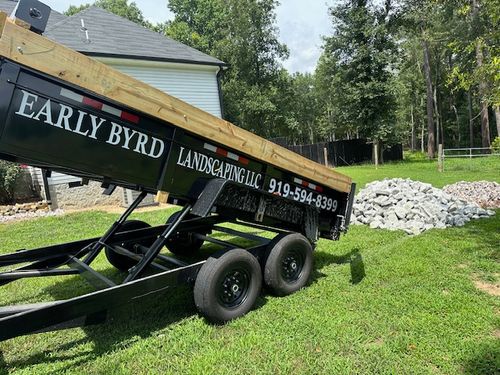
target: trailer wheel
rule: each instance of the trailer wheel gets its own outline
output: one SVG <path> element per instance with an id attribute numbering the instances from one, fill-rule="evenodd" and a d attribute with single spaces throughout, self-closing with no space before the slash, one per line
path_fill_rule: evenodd
<path id="1" fill-rule="evenodd" d="M 216 323 L 223 323 L 242 316 L 252 308 L 261 289 L 262 283 L 262 275 L 260 266 L 256 258 L 244 249 L 235 249 L 216 254 L 206 260 L 199 272 L 195 282 L 194 291 L 194 300 L 199 311 L 210 321 Z"/>
<path id="2" fill-rule="evenodd" d="M 267 253 L 267 258 L 264 264 L 264 281 L 266 286 L 270 289 L 272 293 L 278 296 L 283 296 L 291 294 L 304 287 L 308 281 L 312 271 L 313 255 L 313 249 L 311 243 L 302 235 L 298 233 L 282 234 L 274 238 L 268 246 Z"/>
<path id="3" fill-rule="evenodd" d="M 195 237 L 195 233 L 191 232 L 176 232 L 171 235 L 166 242 L 166 246 L 170 252 L 175 255 L 184 256 L 190 256 L 196 254 L 201 247 L 204 243 L 204 241 Z M 176 212 L 169 217 L 166 224 L 169 224 L 176 220 L 180 212 Z"/>
<path id="4" fill-rule="evenodd" d="M 110 264 L 122 271 L 127 271 L 138 263 L 136 261 L 124 255 L 118 253 L 107 247 L 106 246 L 105 253 L 107 258 Z M 138 220 L 128 220 L 123 223 L 120 232 L 149 228 L 151 227 L 148 223 Z M 155 240 L 154 238 L 150 239 L 146 239 L 139 242 L 138 243 L 149 248 Z M 119 245 L 132 252 L 137 252 L 128 244 L 123 243 Z"/>

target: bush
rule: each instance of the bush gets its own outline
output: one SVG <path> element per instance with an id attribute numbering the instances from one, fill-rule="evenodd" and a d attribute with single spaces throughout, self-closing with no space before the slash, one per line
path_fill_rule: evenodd
<path id="1" fill-rule="evenodd" d="M 8 204 L 13 203 L 14 199 L 14 191 L 16 182 L 22 171 L 22 169 L 19 165 L 12 163 L 6 161 L 0 160 L 0 204 Z"/>
<path id="2" fill-rule="evenodd" d="M 492 143 L 492 149 L 494 153 L 500 153 L 500 136 L 497 136 Z"/>
<path id="3" fill-rule="evenodd" d="M 419 151 L 404 151 L 404 160 L 407 161 L 413 162 L 414 161 L 427 161 L 429 160 L 426 153 L 423 153 Z"/>

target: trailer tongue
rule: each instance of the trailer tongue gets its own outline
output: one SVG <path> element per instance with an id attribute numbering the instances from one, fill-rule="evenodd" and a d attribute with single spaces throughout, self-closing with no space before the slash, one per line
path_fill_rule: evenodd
<path id="1" fill-rule="evenodd" d="M 0 158 L 101 182 L 109 195 L 118 185 L 143 192 L 102 237 L 2 255 L 0 261 L 0 286 L 25 278 L 80 274 L 96 288 L 95 292 L 64 301 L 0 308 L 0 341 L 25 334 L 93 323 L 101 319 L 109 308 L 181 283 L 194 283 L 195 301 L 199 311 L 212 321 L 223 322 L 239 317 L 251 309 L 263 283 L 276 295 L 290 294 L 306 285 L 312 268 L 312 247 L 320 237 L 335 240 L 348 228 L 355 186 L 349 178 L 273 144 L 49 40 L 29 30 L 43 32 L 43 19 L 48 18 L 47 8 L 35 0 L 20 1 L 16 16 L 25 22 L 23 28 L 0 12 Z M 158 193 L 164 201 L 184 207 L 161 226 L 151 227 L 146 223 L 127 219 L 148 193 Z M 123 281 L 118 285 L 93 269 L 90 265 L 103 250 L 110 263 L 123 272 Z M 273 232 L 278 235 L 271 241 L 258 236 L 225 227 L 221 223 L 237 223 Z M 202 262 L 190 261 L 205 241 L 218 245 L 223 249 Z M 254 245 L 244 249 L 210 235 L 213 231 L 247 239 Z M 176 256 L 161 253 L 165 246 Z"/>

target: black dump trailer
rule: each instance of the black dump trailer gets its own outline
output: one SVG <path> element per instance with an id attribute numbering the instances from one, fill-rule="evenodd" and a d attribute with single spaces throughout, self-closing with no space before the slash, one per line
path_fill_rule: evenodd
<path id="1" fill-rule="evenodd" d="M 0 158 L 40 168 L 48 174 L 54 171 L 81 177 L 83 182 L 93 180 L 102 182 L 104 194 L 111 194 L 117 186 L 141 191 L 140 195 L 102 237 L 0 255 L 0 286 L 26 278 L 68 275 L 81 275 L 95 288 L 94 292 L 66 300 L 28 305 L 0 307 L 0 341 L 21 335 L 89 324 L 101 321 L 109 309 L 179 284 L 193 284 L 195 302 L 199 311 L 211 321 L 224 322 L 243 315 L 252 308 L 263 284 L 275 295 L 287 295 L 305 286 L 311 273 L 314 244 L 321 237 L 336 241 L 348 227 L 354 194 L 354 183 L 349 191 L 340 191 L 280 168 L 225 145 L 79 87 L 3 57 L 0 61 Z M 147 193 L 168 192 L 168 203 L 181 206 L 181 210 L 165 220 L 165 224 L 153 227 L 144 222 L 128 219 Z M 92 268 L 92 263 L 103 250 L 111 264 L 123 272 L 122 283 L 114 282 Z M 277 234 L 272 240 L 226 227 L 222 223 L 238 223 L 249 228 L 258 228 Z M 191 261 L 205 242 L 219 245 L 221 250 L 200 261 Z M 211 235 L 215 232 L 243 238 L 254 244 L 245 249 Z M 171 253 L 161 252 L 166 247 Z"/>

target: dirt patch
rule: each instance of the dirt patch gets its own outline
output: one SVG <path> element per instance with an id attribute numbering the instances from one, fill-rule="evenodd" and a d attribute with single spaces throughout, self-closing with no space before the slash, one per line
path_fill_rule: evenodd
<path id="1" fill-rule="evenodd" d="M 490 295 L 499 297 L 500 295 L 500 284 L 499 282 L 493 283 L 489 283 L 481 280 L 475 279 L 473 281 L 476 288 Z"/>
<path id="2" fill-rule="evenodd" d="M 493 337 L 497 338 L 495 339 L 500 339 L 500 329 L 498 329 L 493 332 Z"/>

